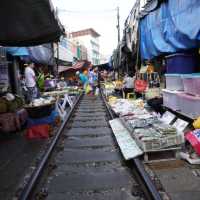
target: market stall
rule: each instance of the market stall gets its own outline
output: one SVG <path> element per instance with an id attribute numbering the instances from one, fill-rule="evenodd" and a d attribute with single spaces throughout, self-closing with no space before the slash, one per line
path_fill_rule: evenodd
<path id="1" fill-rule="evenodd" d="M 200 111 L 199 107 L 200 103 L 199 92 L 199 82 L 200 78 L 197 60 L 197 55 L 193 53 L 178 53 L 166 56 L 166 63 L 167 73 L 165 74 L 166 84 L 166 88 L 162 90 L 163 98 L 163 103 L 164 107 L 175 115 L 180 117 L 186 120 L 190 123 L 191 127 L 185 134 L 185 138 L 187 142 L 187 147 L 185 151 L 181 153 L 181 157 L 186 160 L 192 164 L 196 164 L 200 163 L 200 153 L 198 150 L 200 146 L 198 130 L 200 127 L 198 123 L 198 119 L 200 115 Z"/>
<path id="2" fill-rule="evenodd" d="M 65 87 L 61 88 L 59 87 L 55 87 L 55 89 L 49 92 L 46 92 L 42 93 L 40 98 L 34 100 L 30 103 L 24 106 L 27 110 L 29 115 L 28 122 L 28 127 L 27 131 L 26 136 L 31 139 L 34 138 L 47 138 L 52 135 L 51 134 L 53 127 L 55 127 L 59 125 L 62 120 L 64 120 L 68 112 L 73 105 L 73 103 L 76 98 L 76 96 L 80 94 L 81 90 L 77 87 Z"/>
<path id="3" fill-rule="evenodd" d="M 184 135 L 183 130 L 178 129 L 173 125 L 175 123 L 176 125 L 175 115 L 169 122 L 167 119 L 169 117 L 164 115 L 161 119 L 155 112 L 150 111 L 146 108 L 143 100 L 136 100 L 118 99 L 114 97 L 110 97 L 109 100 L 110 105 L 115 114 L 118 116 L 122 124 L 126 127 L 130 134 L 132 138 L 137 144 L 143 152 L 145 161 L 150 163 L 150 156 L 165 152 L 167 156 L 167 154 L 174 154 L 169 158 L 165 158 L 168 159 L 176 159 L 177 155 L 181 148 L 181 145 L 184 144 Z M 161 157 L 156 161 L 166 160 Z M 188 124 L 186 123 L 183 129 L 185 129 Z M 173 124 L 171 123 L 173 120 Z"/>
<path id="4" fill-rule="evenodd" d="M 7 135 L 7 133 L 15 133 L 23 128 L 26 123 L 27 117 L 27 111 L 23 108 L 24 104 L 24 103 L 23 99 L 19 96 L 12 93 L 11 88 L 9 73 L 9 69 L 8 65 L 9 63 L 7 59 L 6 54 L 5 48 L 1 47 L 0 48 L 0 131 L 1 135 Z"/>

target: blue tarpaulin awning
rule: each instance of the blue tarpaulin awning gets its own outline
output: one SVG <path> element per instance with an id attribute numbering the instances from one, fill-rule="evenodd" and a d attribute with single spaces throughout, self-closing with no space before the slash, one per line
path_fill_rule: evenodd
<path id="1" fill-rule="evenodd" d="M 13 56 L 29 56 L 29 53 L 26 47 L 7 47 L 5 48 L 7 52 Z"/>
<path id="2" fill-rule="evenodd" d="M 25 60 L 30 60 L 35 63 L 51 65 L 54 65 L 54 61 L 53 52 L 51 44 L 45 44 L 43 45 L 31 47 L 5 47 L 6 51 L 13 56 L 18 56 Z"/>
<path id="3" fill-rule="evenodd" d="M 189 49 L 196 48 L 200 46 L 200 24 L 198 19 L 200 11 L 200 0 L 169 0 L 162 3 L 159 8 L 151 12 L 140 21 L 140 45 L 141 55 L 142 59 L 151 59 L 157 56 L 161 55 L 165 53 L 173 53 Z"/>
<path id="4" fill-rule="evenodd" d="M 30 58 L 33 62 L 42 64 L 53 65 L 54 63 L 54 59 L 53 50 L 51 44 L 47 44 L 43 45 L 31 47 L 28 47 L 28 51 L 30 56 Z"/>

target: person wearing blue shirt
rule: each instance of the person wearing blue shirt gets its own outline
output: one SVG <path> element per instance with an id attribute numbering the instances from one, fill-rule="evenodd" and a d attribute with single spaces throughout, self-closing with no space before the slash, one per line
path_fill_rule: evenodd
<path id="1" fill-rule="evenodd" d="M 81 72 L 77 71 L 76 74 L 76 76 L 78 76 L 82 84 L 83 84 L 83 88 L 85 89 L 88 83 L 88 77 L 84 74 Z"/>

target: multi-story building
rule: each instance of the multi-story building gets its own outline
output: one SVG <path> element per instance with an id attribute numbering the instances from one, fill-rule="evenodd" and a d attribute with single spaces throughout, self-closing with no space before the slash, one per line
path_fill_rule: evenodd
<path id="1" fill-rule="evenodd" d="M 56 43 L 54 47 L 54 57 L 59 59 L 62 63 L 62 65 L 65 65 L 69 63 L 73 63 L 74 60 L 88 60 L 87 53 L 87 48 L 81 43 L 76 39 L 77 40 L 75 40 L 68 35 L 64 36 L 66 37 L 61 38 L 61 40 L 59 43 L 59 49 Z"/>
<path id="2" fill-rule="evenodd" d="M 80 39 L 76 38 L 71 38 L 71 40 L 70 40 L 76 47 L 76 56 L 73 57 L 76 58 L 78 60 L 88 60 L 88 50 L 84 44 L 82 44 L 84 43 L 78 40 Z"/>
<path id="3" fill-rule="evenodd" d="M 100 64 L 100 49 L 99 40 L 100 34 L 95 31 L 94 29 L 90 28 L 88 29 L 86 29 L 74 32 L 71 33 L 72 37 L 78 39 L 82 45 L 83 44 L 87 49 L 87 55 L 88 61 L 90 61 L 93 65 L 97 65 Z"/>

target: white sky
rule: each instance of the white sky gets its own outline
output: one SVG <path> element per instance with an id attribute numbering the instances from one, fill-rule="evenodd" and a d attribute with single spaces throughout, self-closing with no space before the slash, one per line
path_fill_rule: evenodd
<path id="1" fill-rule="evenodd" d="M 113 50 L 116 48 L 117 44 L 117 27 L 116 29 L 117 21 L 117 13 L 116 9 L 118 5 L 120 8 L 120 13 L 121 37 L 124 26 L 124 22 L 131 10 L 136 0 L 68 0 L 70 1 L 64 0 L 52 0 L 55 7 L 58 7 L 59 13 L 59 17 L 63 25 L 66 27 L 67 31 L 75 31 L 87 28 L 93 28 L 101 35 L 100 40 L 100 52 L 106 55 L 111 55 Z"/>

